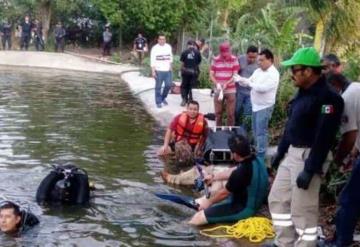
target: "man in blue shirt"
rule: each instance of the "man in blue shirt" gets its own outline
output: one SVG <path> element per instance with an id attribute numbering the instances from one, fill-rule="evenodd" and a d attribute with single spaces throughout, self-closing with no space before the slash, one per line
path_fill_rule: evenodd
<path id="1" fill-rule="evenodd" d="M 236 98 L 235 121 L 235 125 L 238 126 L 242 124 L 246 127 L 247 131 L 250 131 L 250 126 L 245 125 L 247 122 L 251 122 L 252 111 L 252 107 L 250 98 L 250 94 L 251 88 L 247 86 L 236 84 Z M 246 55 L 241 55 L 238 59 L 240 67 L 239 74 L 242 77 L 249 78 L 258 67 L 257 61 L 258 53 L 258 48 L 254 46 L 249 46 L 247 50 Z M 241 113 L 243 114 L 243 118 L 244 122 L 241 122 Z"/>

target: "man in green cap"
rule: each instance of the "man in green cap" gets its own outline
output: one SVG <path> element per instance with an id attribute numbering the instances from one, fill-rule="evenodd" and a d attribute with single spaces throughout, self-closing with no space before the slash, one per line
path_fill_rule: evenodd
<path id="1" fill-rule="evenodd" d="M 282 65 L 291 68 L 294 85 L 300 89 L 290 103 L 289 114 L 284 133 L 272 164 L 273 168 L 278 168 L 277 173 L 268 198 L 269 207 L 276 233 L 276 238 L 273 246 L 290 247 L 315 247 L 317 238 L 319 195 L 321 176 L 326 172 L 328 164 L 327 157 L 330 149 L 334 142 L 344 106 L 343 98 L 327 84 L 325 77 L 321 75 L 322 68 L 319 55 L 314 48 L 300 48 L 290 60 L 284 61 Z"/>

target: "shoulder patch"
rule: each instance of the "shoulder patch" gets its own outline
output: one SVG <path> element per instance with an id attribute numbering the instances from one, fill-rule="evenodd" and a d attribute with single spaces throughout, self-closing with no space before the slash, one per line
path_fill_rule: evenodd
<path id="1" fill-rule="evenodd" d="M 321 112 L 323 114 L 330 114 L 334 113 L 334 109 L 333 105 L 322 105 Z"/>

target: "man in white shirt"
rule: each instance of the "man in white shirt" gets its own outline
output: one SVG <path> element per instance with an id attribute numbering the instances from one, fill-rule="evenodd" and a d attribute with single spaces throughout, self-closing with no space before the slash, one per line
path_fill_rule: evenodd
<path id="1" fill-rule="evenodd" d="M 166 98 L 170 90 L 172 81 L 172 64 L 173 60 L 172 49 L 170 45 L 166 43 L 166 38 L 164 34 L 158 34 L 158 43 L 151 50 L 151 55 L 150 53 L 151 61 L 152 75 L 154 78 L 156 83 L 155 86 L 155 101 L 158 108 L 160 108 L 164 105 L 168 105 Z M 162 85 L 164 82 L 164 88 L 162 92 L 161 91 Z"/>
<path id="2" fill-rule="evenodd" d="M 271 51 L 265 48 L 259 55 L 258 61 L 259 67 L 255 71 L 250 78 L 246 78 L 239 76 L 234 79 L 238 81 L 240 85 L 247 86 L 251 88 L 250 96 L 252 105 L 252 130 L 254 139 L 256 144 L 257 152 L 259 157 L 265 157 L 266 150 L 268 143 L 268 124 L 272 114 L 275 103 L 277 90 L 279 83 L 279 73 L 273 64 L 274 57 Z"/>
<path id="3" fill-rule="evenodd" d="M 337 164 L 345 170 L 349 169 L 348 165 L 352 166 L 352 170 L 350 178 L 343 190 L 340 196 L 339 203 L 340 207 L 337 212 L 336 217 L 336 233 L 332 243 L 325 246 L 339 246 L 343 247 L 352 245 L 353 235 L 357 222 L 360 217 L 360 195 L 359 191 L 360 185 L 360 158 L 359 154 L 360 144 L 360 137 L 359 133 L 360 123 L 360 83 L 351 83 L 342 75 L 335 72 L 328 74 L 328 82 L 334 87 L 337 92 L 341 93 L 345 103 L 340 129 L 342 135 L 334 160 L 336 164 Z"/>

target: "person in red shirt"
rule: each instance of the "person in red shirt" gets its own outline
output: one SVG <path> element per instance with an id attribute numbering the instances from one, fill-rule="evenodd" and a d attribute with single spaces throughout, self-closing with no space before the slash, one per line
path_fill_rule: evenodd
<path id="1" fill-rule="evenodd" d="M 213 59 L 210 70 L 210 79 L 214 84 L 215 89 L 214 104 L 216 120 L 216 126 L 222 126 L 223 106 L 224 101 L 226 105 L 227 126 L 234 126 L 235 122 L 236 91 L 236 87 L 233 78 L 234 75 L 236 75 L 240 68 L 237 57 L 231 54 L 231 45 L 227 42 L 223 42 L 219 47 L 220 54 Z"/>
<path id="2" fill-rule="evenodd" d="M 199 103 L 193 100 L 188 102 L 186 111 L 176 116 L 172 121 L 170 125 L 167 129 L 164 139 L 164 143 L 162 147 L 158 150 L 158 155 L 165 155 L 170 153 L 174 151 L 175 143 L 184 140 L 189 144 L 196 155 L 200 154 L 203 145 L 206 139 L 208 126 L 207 122 L 203 114 L 199 113 Z"/>

